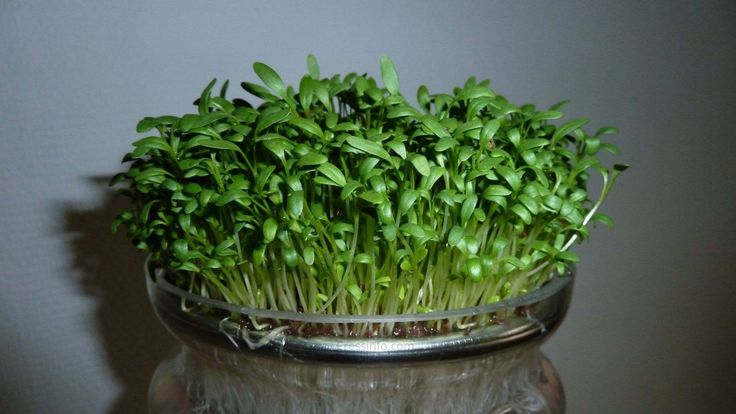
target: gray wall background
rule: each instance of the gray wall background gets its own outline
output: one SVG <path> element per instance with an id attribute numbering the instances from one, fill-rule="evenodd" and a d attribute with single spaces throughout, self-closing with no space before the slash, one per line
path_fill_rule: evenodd
<path id="1" fill-rule="evenodd" d="M 492 78 L 495 89 L 517 102 L 535 102 L 545 106 L 569 97 L 568 116 L 590 116 L 592 129 L 604 124 L 620 126 L 621 159 L 635 165 L 620 180 L 605 210 L 617 220 L 616 231 L 595 230 L 590 242 L 577 248 L 582 257 L 573 306 L 565 323 L 545 348 L 565 380 L 570 413 L 656 413 L 731 412 L 736 404 L 736 359 L 733 353 L 736 237 L 734 128 L 736 92 L 736 3 L 729 1 L 487 2 L 475 1 L 359 2 L 355 1 L 209 2 L 80 1 L 0 2 L 0 294 L 0 413 L 144 413 L 146 384 L 155 366 L 174 344 L 153 317 L 144 294 L 141 256 L 121 237 L 109 236 L 108 225 L 119 205 L 104 187 L 107 177 L 121 169 L 119 161 L 135 137 L 134 124 L 144 115 L 185 112 L 211 77 L 255 80 L 249 65 L 255 60 L 267 62 L 294 84 L 304 72 L 307 52 L 317 55 L 325 74 L 358 70 L 378 74 L 378 58 L 384 52 L 394 58 L 405 94 L 412 97 L 420 81 L 434 90 L 448 90 L 473 75 Z"/>

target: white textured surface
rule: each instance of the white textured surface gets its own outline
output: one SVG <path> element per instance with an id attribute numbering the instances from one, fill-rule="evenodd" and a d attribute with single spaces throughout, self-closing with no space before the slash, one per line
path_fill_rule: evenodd
<path id="1" fill-rule="evenodd" d="M 735 286 L 731 274 L 736 246 L 734 120 L 736 116 L 736 9 L 730 1 L 690 2 L 501 2 L 461 1 L 369 2 L 346 1 L 256 3 L 252 2 L 128 2 L 61 1 L 25 2 L 11 0 L 0 3 L 0 305 L 0 413 L 143 413 L 148 378 L 172 342 L 155 321 L 146 302 L 140 269 L 142 259 L 122 239 L 109 236 L 108 225 L 118 205 L 109 198 L 100 179 L 119 170 L 119 161 L 133 139 L 135 122 L 144 115 L 184 112 L 211 77 L 254 80 L 249 64 L 256 59 L 270 63 L 291 83 L 299 79 L 307 52 L 316 54 L 326 74 L 364 69 L 376 75 L 380 53 L 390 54 L 398 67 L 404 93 L 411 97 L 421 80 L 433 90 L 446 90 L 471 75 L 492 78 L 494 87 L 514 100 L 546 104 L 570 97 L 569 114 L 594 118 L 593 127 L 609 122 L 622 128 L 621 148 L 635 167 L 623 177 L 607 210 L 618 221 L 615 232 L 595 231 L 593 241 L 577 250 L 583 255 L 575 299 L 569 318 L 546 349 L 566 382 L 570 413 L 649 413 L 724 412 L 735 405 L 736 367 L 732 353 Z"/>

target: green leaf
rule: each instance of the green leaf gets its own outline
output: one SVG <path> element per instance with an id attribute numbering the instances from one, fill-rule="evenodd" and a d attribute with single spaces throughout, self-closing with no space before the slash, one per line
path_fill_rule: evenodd
<path id="1" fill-rule="evenodd" d="M 607 135 L 618 134 L 619 132 L 618 128 L 610 126 L 604 126 L 597 130 L 595 134 L 594 135 L 595 137 L 599 137 L 605 135 Z"/>
<path id="2" fill-rule="evenodd" d="M 538 112 L 531 117 L 531 120 L 536 121 L 553 120 L 561 118 L 563 115 L 560 111 L 550 110 L 546 111 Z"/>
<path id="3" fill-rule="evenodd" d="M 435 145 L 435 151 L 439 152 L 443 152 L 460 144 L 459 143 L 456 139 L 455 139 L 451 137 L 446 137 L 437 141 Z"/>
<path id="4" fill-rule="evenodd" d="M 153 149 L 164 151 L 169 153 L 173 152 L 171 147 L 169 145 L 163 138 L 155 136 L 150 136 L 134 142 L 133 145 L 138 148 Z"/>
<path id="5" fill-rule="evenodd" d="M 262 231 L 263 231 L 264 242 L 269 243 L 274 240 L 276 233 L 278 229 L 278 223 L 274 218 L 270 217 L 264 222 Z"/>
<path id="6" fill-rule="evenodd" d="M 140 220 L 143 222 L 147 222 L 149 219 L 150 211 L 153 206 L 157 203 L 158 203 L 158 200 L 152 200 L 148 202 L 147 202 L 141 211 L 140 216 Z"/>
<path id="7" fill-rule="evenodd" d="M 594 155 L 598 152 L 600 148 L 602 143 L 600 139 L 599 138 L 591 137 L 586 137 L 585 142 L 585 153 L 588 155 Z"/>
<path id="8" fill-rule="evenodd" d="M 184 271 L 186 271 L 198 273 L 200 272 L 200 270 L 197 266 L 190 262 L 185 262 L 178 266 L 175 270 Z"/>
<path id="9" fill-rule="evenodd" d="M 421 85 L 418 89 L 417 92 L 417 101 L 421 107 L 427 110 L 429 109 L 430 101 L 429 91 L 425 85 Z"/>
<path id="10" fill-rule="evenodd" d="M 223 206 L 231 202 L 235 201 L 242 205 L 246 205 L 250 204 L 250 196 L 245 192 L 241 190 L 228 190 L 218 197 L 215 204 L 219 207 Z"/>
<path id="11" fill-rule="evenodd" d="M 520 132 L 518 128 L 515 128 L 508 131 L 507 136 L 508 138 L 514 146 L 518 148 L 521 140 L 521 136 Z"/>
<path id="12" fill-rule="evenodd" d="M 291 248 L 287 248 L 284 252 L 284 261 L 288 268 L 295 268 L 297 264 L 298 260 L 298 255 L 296 251 L 293 247 L 289 247 Z"/>
<path id="13" fill-rule="evenodd" d="M 326 116 L 325 123 L 328 129 L 331 129 L 336 128 L 337 124 L 339 120 L 339 115 L 333 112 L 329 112 Z"/>
<path id="14" fill-rule="evenodd" d="M 155 167 L 149 167 L 134 177 L 136 182 L 141 182 L 150 181 L 161 182 L 164 180 L 164 176 L 171 176 L 171 173 L 161 168 Z"/>
<path id="15" fill-rule="evenodd" d="M 112 187 L 115 186 L 128 179 L 128 174 L 123 172 L 114 175 L 110 180 L 108 184 L 108 186 Z"/>
<path id="16" fill-rule="evenodd" d="M 500 120 L 495 118 L 486 123 L 483 127 L 481 131 L 481 140 L 486 140 L 486 142 L 494 136 L 499 129 L 501 125 Z"/>
<path id="17" fill-rule="evenodd" d="M 346 179 L 343 173 L 334 165 L 328 162 L 325 162 L 318 167 L 317 170 L 326 177 L 338 186 L 342 187 L 346 185 Z"/>
<path id="18" fill-rule="evenodd" d="M 143 133 L 147 132 L 152 129 L 158 125 L 158 123 L 155 118 L 151 117 L 146 117 L 141 120 L 140 120 L 136 126 L 136 131 L 139 133 Z"/>
<path id="19" fill-rule="evenodd" d="M 252 255 L 253 260 L 255 265 L 257 266 L 261 266 L 265 260 L 265 253 L 266 247 L 265 245 L 261 245 L 259 246 L 253 250 Z"/>
<path id="20" fill-rule="evenodd" d="M 461 210 L 461 222 L 464 226 L 470 218 L 476 206 L 478 199 L 477 195 L 471 194 L 465 200 L 462 205 Z"/>
<path id="21" fill-rule="evenodd" d="M 401 215 L 406 214 L 412 207 L 418 198 L 420 193 L 416 190 L 410 189 L 404 191 L 401 195 L 399 201 L 399 211 Z"/>
<path id="22" fill-rule="evenodd" d="M 191 199 L 186 205 L 184 210 L 187 215 L 192 213 L 193 212 L 198 208 L 198 204 L 196 200 L 195 199 Z"/>
<path id="23" fill-rule="evenodd" d="M 544 197 L 543 200 L 544 205 L 546 206 L 553 211 L 559 211 L 560 207 L 562 206 L 563 202 L 561 198 L 555 195 L 549 194 Z"/>
<path id="24" fill-rule="evenodd" d="M 210 189 L 203 189 L 199 195 L 199 203 L 202 207 L 206 207 L 214 196 L 216 195 L 215 191 L 214 191 Z"/>
<path id="25" fill-rule="evenodd" d="M 190 182 L 190 183 L 185 184 L 183 188 L 186 193 L 193 194 L 198 194 L 202 190 L 201 186 L 196 183 L 194 183 Z"/>
<path id="26" fill-rule="evenodd" d="M 215 255 L 220 256 L 225 256 L 228 252 L 229 248 L 235 243 L 233 239 L 229 238 L 224 240 L 216 246 L 215 251 Z"/>
<path id="27" fill-rule="evenodd" d="M 300 217 L 302 213 L 304 204 L 304 193 L 301 191 L 295 191 L 290 193 L 287 197 L 287 210 L 292 217 Z"/>
<path id="28" fill-rule="evenodd" d="M 352 122 L 341 122 L 333 127 L 332 129 L 333 131 L 338 132 L 351 132 L 360 130 L 360 127 L 356 124 Z"/>
<path id="29" fill-rule="evenodd" d="M 487 199 L 493 196 L 499 196 L 504 197 L 509 195 L 513 192 L 504 186 L 500 185 L 490 185 L 483 191 L 483 197 Z"/>
<path id="30" fill-rule="evenodd" d="M 476 149 L 472 147 L 468 146 L 463 146 L 458 153 L 458 157 L 457 155 L 458 160 L 462 163 L 468 160 L 472 156 L 476 153 Z"/>
<path id="31" fill-rule="evenodd" d="M 483 276 L 482 267 L 482 263 L 479 257 L 472 257 L 467 259 L 465 263 L 463 268 L 464 272 L 469 279 L 474 282 L 478 282 L 482 280 Z"/>
<path id="32" fill-rule="evenodd" d="M 477 165 L 478 172 L 487 173 L 493 168 L 499 165 L 503 162 L 503 159 L 499 158 L 490 157 L 483 155 Z M 484 174 L 479 174 L 482 175 Z"/>
<path id="33" fill-rule="evenodd" d="M 314 248 L 310 246 L 305 248 L 302 253 L 303 259 L 304 261 L 308 266 L 312 266 L 314 264 L 315 256 L 315 250 Z"/>
<path id="34" fill-rule="evenodd" d="M 521 204 L 516 204 L 511 207 L 511 210 L 519 216 L 525 224 L 531 224 L 532 218 L 532 217 L 528 209 Z"/>
<path id="35" fill-rule="evenodd" d="M 451 207 L 455 205 L 456 203 L 454 196 L 456 192 L 455 190 L 445 189 L 437 193 L 435 197 L 439 200 Z"/>
<path id="36" fill-rule="evenodd" d="M 589 157 L 577 162 L 574 166 L 573 171 L 574 175 L 579 174 L 589 168 L 600 164 L 600 162 L 597 158 Z"/>
<path id="37" fill-rule="evenodd" d="M 173 247 L 174 254 L 178 260 L 182 261 L 186 261 L 188 258 L 189 248 L 187 241 L 183 239 L 178 239 L 174 241 L 172 248 Z"/>
<path id="38" fill-rule="evenodd" d="M 473 212 L 473 216 L 477 221 L 481 223 L 486 221 L 487 217 L 485 211 L 480 208 L 476 208 Z"/>
<path id="39" fill-rule="evenodd" d="M 268 89 L 260 85 L 248 82 L 242 82 L 241 86 L 243 89 L 257 97 L 262 99 L 268 102 L 274 102 L 279 100 L 279 98 L 270 93 Z"/>
<path id="40" fill-rule="evenodd" d="M 417 224 L 413 223 L 405 223 L 398 228 L 402 233 L 418 238 L 425 238 L 425 232 L 423 228 Z"/>
<path id="41" fill-rule="evenodd" d="M 360 196 L 358 197 L 372 204 L 376 204 L 377 205 L 383 203 L 386 199 L 385 195 L 382 194 L 375 191 L 366 191 L 358 195 Z"/>
<path id="42" fill-rule="evenodd" d="M 519 172 L 512 169 L 508 167 L 503 165 L 496 166 L 496 171 L 506 180 L 511 187 L 513 191 L 517 191 L 521 185 L 521 175 Z"/>
<path id="43" fill-rule="evenodd" d="M 281 78 L 272 68 L 267 65 L 260 62 L 255 62 L 253 65 L 253 69 L 258 76 L 264 83 L 268 87 L 278 95 L 284 97 L 287 95 L 285 87 Z"/>
<path id="44" fill-rule="evenodd" d="M 407 155 L 407 151 L 405 146 L 403 142 L 397 140 L 393 140 L 387 144 L 388 147 L 403 159 L 406 159 Z"/>
<path id="45" fill-rule="evenodd" d="M 306 111 L 310 108 L 314 94 L 314 80 L 308 76 L 304 76 L 300 81 L 299 90 L 299 97 L 302 108 Z"/>
<path id="46" fill-rule="evenodd" d="M 508 256 L 503 259 L 506 264 L 510 265 L 512 269 L 524 269 L 526 266 L 523 261 L 518 258 L 514 256 Z"/>
<path id="47" fill-rule="evenodd" d="M 578 255 L 572 252 L 566 251 L 562 251 L 564 252 L 560 252 L 554 257 L 559 260 L 577 263 L 580 260 Z"/>
<path id="48" fill-rule="evenodd" d="M 331 97 L 327 88 L 323 82 L 318 82 L 315 87 L 315 94 L 320 102 L 321 102 L 328 111 L 332 111 L 332 106 Z"/>
<path id="49" fill-rule="evenodd" d="M 381 276 L 383 277 L 376 278 L 375 281 L 376 286 L 379 286 L 384 288 L 388 288 L 392 280 L 390 276 Z"/>
<path id="50" fill-rule="evenodd" d="M 525 151 L 542 147 L 548 145 L 549 141 L 545 139 L 539 138 L 533 139 L 527 139 L 522 141 L 519 146 L 519 151 Z"/>
<path id="51" fill-rule="evenodd" d="M 259 116 L 256 131 L 258 133 L 276 124 L 282 123 L 288 119 L 291 113 L 289 109 L 277 110 L 279 111 L 264 112 Z"/>
<path id="52" fill-rule="evenodd" d="M 320 69 L 318 63 L 318 62 L 314 55 L 310 54 L 307 57 L 307 62 L 308 72 L 311 77 L 316 80 L 320 80 Z"/>
<path id="53" fill-rule="evenodd" d="M 203 91 L 200 96 L 198 104 L 199 114 L 206 114 L 209 110 L 209 100 L 211 95 L 211 91 L 214 86 L 217 80 L 213 78 Z"/>
<path id="54" fill-rule="evenodd" d="M 552 140 L 553 143 L 557 142 L 559 139 L 569 134 L 579 128 L 580 128 L 590 121 L 586 119 L 576 119 L 565 123 L 557 128 L 553 135 Z"/>
<path id="55" fill-rule="evenodd" d="M 293 149 L 295 147 L 288 140 L 284 139 L 273 139 L 269 140 L 262 141 L 262 144 L 270 151 L 280 159 L 283 160 L 285 159 L 285 152 Z"/>
<path id="56" fill-rule="evenodd" d="M 481 261 L 483 273 L 485 275 L 489 275 L 493 271 L 493 267 L 494 261 L 492 257 L 485 255 L 481 257 Z"/>
<path id="57" fill-rule="evenodd" d="M 338 234 L 351 233 L 354 231 L 354 225 L 349 223 L 341 222 L 338 221 L 333 224 L 331 228 L 331 232 L 334 234 Z"/>
<path id="58" fill-rule="evenodd" d="M 318 176 L 313 179 L 313 183 L 321 185 L 332 186 L 337 186 L 337 184 L 331 180 L 326 178 L 323 176 Z"/>
<path id="59" fill-rule="evenodd" d="M 395 69 L 393 62 L 385 55 L 383 55 L 380 60 L 381 73 L 384 85 L 391 95 L 395 95 L 399 94 L 399 85 L 398 76 Z"/>
<path id="60" fill-rule="evenodd" d="M 389 119 L 393 119 L 407 117 L 411 116 L 412 117 L 416 117 L 420 115 L 414 108 L 407 106 L 400 106 L 389 110 L 386 116 Z"/>
<path id="61" fill-rule="evenodd" d="M 628 164 L 615 164 L 613 168 L 614 168 L 614 173 L 620 173 L 630 168 L 630 165 Z"/>
<path id="62" fill-rule="evenodd" d="M 364 138 L 360 138 L 355 136 L 350 136 L 345 140 L 350 146 L 360 151 L 379 157 L 390 162 L 392 161 L 390 155 L 383 147 L 380 143 L 375 142 L 368 140 Z"/>
<path id="63" fill-rule="evenodd" d="M 409 154 L 408 158 L 416 170 L 423 176 L 430 176 L 430 167 L 427 160 L 425 156 L 420 154 Z"/>
<path id="64" fill-rule="evenodd" d="M 347 181 L 347 182 L 341 191 L 340 196 L 341 200 L 345 200 L 351 196 L 357 189 L 363 187 L 363 186 L 364 185 L 357 181 L 351 179 Z"/>
<path id="65" fill-rule="evenodd" d="M 492 98 L 496 96 L 489 88 L 482 86 L 469 86 L 458 94 L 458 98 L 461 98 L 467 100 L 471 100 L 479 98 L 486 97 Z"/>
<path id="66" fill-rule="evenodd" d="M 313 152 L 309 152 L 298 160 L 297 165 L 300 166 L 305 166 L 320 165 L 328 161 L 327 157 L 321 154 Z"/>
<path id="67" fill-rule="evenodd" d="M 597 213 L 592 216 L 591 220 L 595 222 L 599 222 L 607 226 L 607 227 L 613 229 L 614 225 L 613 221 L 610 216 L 601 213 Z"/>
<path id="68" fill-rule="evenodd" d="M 274 171 L 277 167 L 270 165 L 261 170 L 256 178 L 256 188 L 259 192 L 263 190 L 270 176 Z"/>
<path id="69" fill-rule="evenodd" d="M 229 85 L 229 80 L 225 80 L 225 81 L 221 87 L 219 95 L 219 97 L 224 99 L 226 96 Z"/>
<path id="70" fill-rule="evenodd" d="M 537 202 L 531 197 L 530 196 L 525 194 L 521 194 L 520 196 L 519 194 L 518 200 L 528 209 L 531 214 L 535 215 L 539 213 L 539 206 Z"/>
<path id="71" fill-rule="evenodd" d="M 321 128 L 313 121 L 309 119 L 295 117 L 289 121 L 292 125 L 296 126 L 300 129 L 306 133 L 314 136 L 321 139 L 323 138 L 323 132 Z"/>
<path id="72" fill-rule="evenodd" d="M 206 267 L 213 269 L 218 269 L 222 267 L 222 263 L 219 260 L 215 259 L 209 259 L 206 264 Z"/>
<path id="73" fill-rule="evenodd" d="M 364 264 L 368 264 L 372 263 L 371 256 L 365 253 L 361 253 L 356 255 L 355 254 L 354 260 L 353 258 L 354 263 Z"/>
<path id="74" fill-rule="evenodd" d="M 383 235 L 384 239 L 388 242 L 392 242 L 396 240 L 397 236 L 397 229 L 395 225 L 393 224 L 388 224 L 390 225 L 385 225 L 381 228 Z"/>
<path id="75" fill-rule="evenodd" d="M 495 102 L 495 99 L 490 97 L 482 97 L 471 100 L 469 103 L 467 110 L 467 117 L 471 118 L 477 116 L 480 111 L 485 108 L 490 104 Z"/>
<path id="76" fill-rule="evenodd" d="M 169 178 L 166 178 L 161 184 L 161 186 L 173 192 L 178 191 L 181 189 L 180 184 L 179 184 L 175 181 Z"/>
<path id="77" fill-rule="evenodd" d="M 456 128 L 453 133 L 457 136 L 465 135 L 472 138 L 477 139 L 479 138 L 479 129 L 482 129 L 483 125 L 482 121 L 478 118 L 474 118 L 469 121 L 463 123 Z"/>
<path id="78" fill-rule="evenodd" d="M 208 140 L 204 141 L 199 141 L 198 146 L 214 149 L 227 150 L 234 151 L 238 152 L 242 154 L 241 149 L 235 144 L 231 142 L 222 140 Z"/>
<path id="79" fill-rule="evenodd" d="M 448 244 L 451 246 L 457 246 L 463 241 L 465 234 L 465 229 L 459 226 L 453 226 L 448 234 Z"/>
<path id="80" fill-rule="evenodd" d="M 198 129 L 212 124 L 222 119 L 226 118 L 231 115 L 225 112 L 218 111 L 214 112 L 207 113 L 200 115 L 196 115 L 188 114 L 183 117 L 180 126 L 181 130 L 185 132 Z"/>
<path id="81" fill-rule="evenodd" d="M 377 171 L 380 172 L 380 170 L 375 169 L 376 165 L 381 161 L 379 159 L 370 157 L 371 158 L 366 158 L 360 162 L 358 169 L 359 174 L 361 179 L 365 181 L 369 180 L 372 176 L 376 174 Z"/>
<path id="82" fill-rule="evenodd" d="M 568 201 L 563 201 L 563 202 L 560 208 L 560 217 L 561 215 L 564 219 L 565 218 L 569 217 L 571 213 L 575 210 L 575 208 L 574 204 L 573 204 Z"/>
<path id="83" fill-rule="evenodd" d="M 445 128 L 445 127 L 440 124 L 435 117 L 430 115 L 425 116 L 421 117 L 421 121 L 424 126 L 429 131 L 436 136 L 440 138 L 446 138 L 451 137 L 449 133 Z"/>
<path id="84" fill-rule="evenodd" d="M 421 189 L 426 190 L 431 190 L 437 181 L 446 173 L 446 169 L 442 167 L 436 166 L 431 166 L 430 169 L 430 173 L 428 177 L 423 177 L 420 183 Z"/>
<path id="85" fill-rule="evenodd" d="M 346 286 L 347 293 L 348 292 L 356 301 L 360 301 L 363 294 L 362 290 L 355 284 L 350 284 Z"/>

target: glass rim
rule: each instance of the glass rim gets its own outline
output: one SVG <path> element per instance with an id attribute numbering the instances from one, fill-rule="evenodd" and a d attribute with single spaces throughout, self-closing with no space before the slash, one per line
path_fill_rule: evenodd
<path id="1" fill-rule="evenodd" d="M 298 312 L 247 307 L 200 296 L 186 291 L 172 284 L 164 278 L 162 273 L 156 271 L 150 272 L 153 265 L 149 256 L 145 259 L 144 270 L 147 284 L 154 288 L 161 289 L 169 293 L 188 300 L 230 312 L 237 313 L 251 317 L 324 324 L 341 323 L 380 323 L 434 321 L 493 313 L 506 309 L 535 304 L 550 298 L 561 291 L 575 278 L 575 267 L 570 268 L 565 274 L 557 274 L 540 288 L 517 297 L 511 298 L 488 304 L 443 311 L 435 311 L 422 313 L 400 314 L 366 315 L 339 315 Z"/>

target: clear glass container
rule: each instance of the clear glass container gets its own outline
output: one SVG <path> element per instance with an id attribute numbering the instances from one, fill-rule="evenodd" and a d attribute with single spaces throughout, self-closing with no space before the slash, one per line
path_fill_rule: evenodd
<path id="1" fill-rule="evenodd" d="M 405 315 L 363 316 L 337 316 L 250 309 L 193 295 L 167 282 L 160 272 L 149 271 L 147 265 L 146 276 L 149 297 L 157 315 L 168 330 L 182 342 L 182 346 L 159 366 L 152 379 L 149 394 L 149 411 L 154 414 L 307 413 L 487 413 L 500 414 L 563 413 L 565 408 L 564 392 L 558 374 L 538 348 L 561 322 L 569 306 L 574 278 L 572 273 L 555 277 L 541 288 L 524 296 L 487 305 L 450 311 Z"/>

